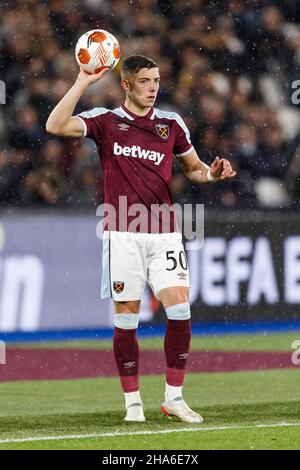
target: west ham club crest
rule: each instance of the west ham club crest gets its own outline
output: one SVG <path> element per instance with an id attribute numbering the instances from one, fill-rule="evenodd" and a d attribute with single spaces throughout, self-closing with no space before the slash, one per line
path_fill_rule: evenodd
<path id="1" fill-rule="evenodd" d="M 166 139 L 169 137 L 169 126 L 166 124 L 156 124 L 155 126 L 158 134 L 161 138 Z"/>
<path id="2" fill-rule="evenodd" d="M 113 283 L 113 287 L 114 291 L 118 294 L 122 292 L 124 288 L 124 282 L 118 281 L 114 281 Z"/>

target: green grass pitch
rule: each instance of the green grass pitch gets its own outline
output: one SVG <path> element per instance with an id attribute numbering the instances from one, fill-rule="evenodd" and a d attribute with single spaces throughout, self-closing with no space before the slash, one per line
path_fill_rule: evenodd
<path id="1" fill-rule="evenodd" d="M 299 369 L 290 369 L 244 372 L 187 374 L 184 396 L 189 405 L 201 413 L 206 421 L 201 425 L 190 425 L 169 420 L 161 416 L 160 407 L 164 392 L 164 376 L 145 376 L 141 378 L 141 392 L 144 403 L 146 423 L 124 423 L 124 403 L 118 378 L 101 378 L 65 381 L 36 381 L 0 383 L 0 450 L 9 449 L 100 449 L 113 450 L 141 449 L 152 450 L 253 449 L 300 449 L 300 404 Z M 262 336 L 244 336 L 194 337 L 192 349 L 291 351 L 291 343 L 300 337 L 300 332 L 286 334 Z M 140 341 L 143 348 L 161 348 L 162 339 Z M 109 343 L 86 342 L 70 344 L 77 347 L 108 347 Z M 70 347 L 65 342 L 59 347 Z M 39 345 L 46 348 L 52 345 Z"/>

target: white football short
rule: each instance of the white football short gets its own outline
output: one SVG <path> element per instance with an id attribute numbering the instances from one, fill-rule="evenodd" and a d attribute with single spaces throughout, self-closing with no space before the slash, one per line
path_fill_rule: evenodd
<path id="1" fill-rule="evenodd" d="M 182 242 L 182 236 L 179 232 L 159 234 L 152 234 L 110 231 L 104 231 L 103 238 L 102 280 L 101 287 L 101 298 L 110 297 L 117 301 L 141 300 L 144 292 L 145 282 L 148 282 L 155 296 L 159 299 L 159 291 L 168 287 L 179 286 L 189 287 L 189 274 L 187 260 Z"/>

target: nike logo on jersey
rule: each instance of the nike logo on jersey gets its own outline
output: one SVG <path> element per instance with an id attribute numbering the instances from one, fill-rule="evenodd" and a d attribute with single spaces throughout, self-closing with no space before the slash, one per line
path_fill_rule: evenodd
<path id="1" fill-rule="evenodd" d="M 130 147 L 124 146 L 126 147 L 123 147 L 116 142 L 114 142 L 114 155 L 118 156 L 121 155 L 126 156 L 130 156 L 134 158 L 147 159 L 150 161 L 153 161 L 155 165 L 159 165 L 162 161 L 165 156 L 165 154 L 161 154 L 161 153 L 149 150 L 142 149 L 140 146 L 136 146 L 134 145 Z"/>

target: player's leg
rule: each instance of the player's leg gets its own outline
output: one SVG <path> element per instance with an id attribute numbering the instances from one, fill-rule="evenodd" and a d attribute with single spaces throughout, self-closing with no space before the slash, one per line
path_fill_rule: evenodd
<path id="1" fill-rule="evenodd" d="M 160 299 L 165 309 L 167 318 L 166 335 L 165 333 L 164 347 L 166 359 L 166 380 L 165 399 L 172 400 L 182 395 L 182 388 L 184 381 L 186 368 L 190 345 L 191 335 L 191 326 L 189 298 L 189 287 L 177 286 L 163 289 L 159 293 Z"/>
<path id="2" fill-rule="evenodd" d="M 181 240 L 177 239 L 174 233 L 169 241 L 161 242 L 160 247 L 157 251 L 156 255 L 152 257 L 149 269 L 149 282 L 156 297 L 160 299 L 166 311 L 167 319 L 167 325 L 164 345 L 166 360 L 166 378 L 165 401 L 162 407 L 164 414 L 176 416 L 186 422 L 201 423 L 203 420 L 201 416 L 190 409 L 183 400 L 182 391 L 189 351 L 191 335 L 191 319 L 189 299 L 189 276 L 187 263 L 183 247 Z"/>
<path id="3" fill-rule="evenodd" d="M 189 408 L 183 399 L 182 389 L 183 387 L 190 345 L 191 333 L 191 320 L 189 299 L 188 295 L 189 291 L 187 287 L 174 286 L 176 287 L 165 288 L 158 293 L 165 309 L 167 317 L 167 325 L 164 345 L 166 360 L 166 377 L 165 400 L 162 406 L 162 410 L 165 415 L 169 417 L 175 416 L 185 422 L 200 423 L 204 421 L 200 415 Z"/>
<path id="4" fill-rule="evenodd" d="M 133 234 L 118 232 L 110 232 L 106 258 L 108 266 L 107 279 L 108 289 L 115 305 L 114 326 L 114 336 L 113 345 L 116 363 L 119 373 L 121 385 L 125 396 L 126 415 L 125 420 L 132 421 L 145 421 L 139 390 L 139 379 L 138 375 L 139 361 L 139 352 L 136 332 L 138 327 L 139 319 L 140 300 L 142 297 L 146 276 L 146 270 L 143 250 L 142 245 Z"/>
<path id="5" fill-rule="evenodd" d="M 164 345 L 166 360 L 166 377 L 165 400 L 162 406 L 162 410 L 165 415 L 169 417 L 175 416 L 185 422 L 198 423 L 203 422 L 203 418 L 197 413 L 190 409 L 184 401 L 182 391 L 190 346 L 191 332 L 191 320 L 189 298 L 189 291 L 188 287 L 180 286 L 175 286 L 160 290 L 158 295 L 162 302 L 166 312 L 167 318 L 167 325 Z"/>
<path id="6" fill-rule="evenodd" d="M 125 421 L 145 421 L 142 402 L 139 390 L 139 350 L 137 338 L 137 331 L 139 320 L 140 300 L 136 301 L 115 301 L 114 332 L 113 348 L 121 384 L 124 394 L 125 400 L 126 414 Z"/>

